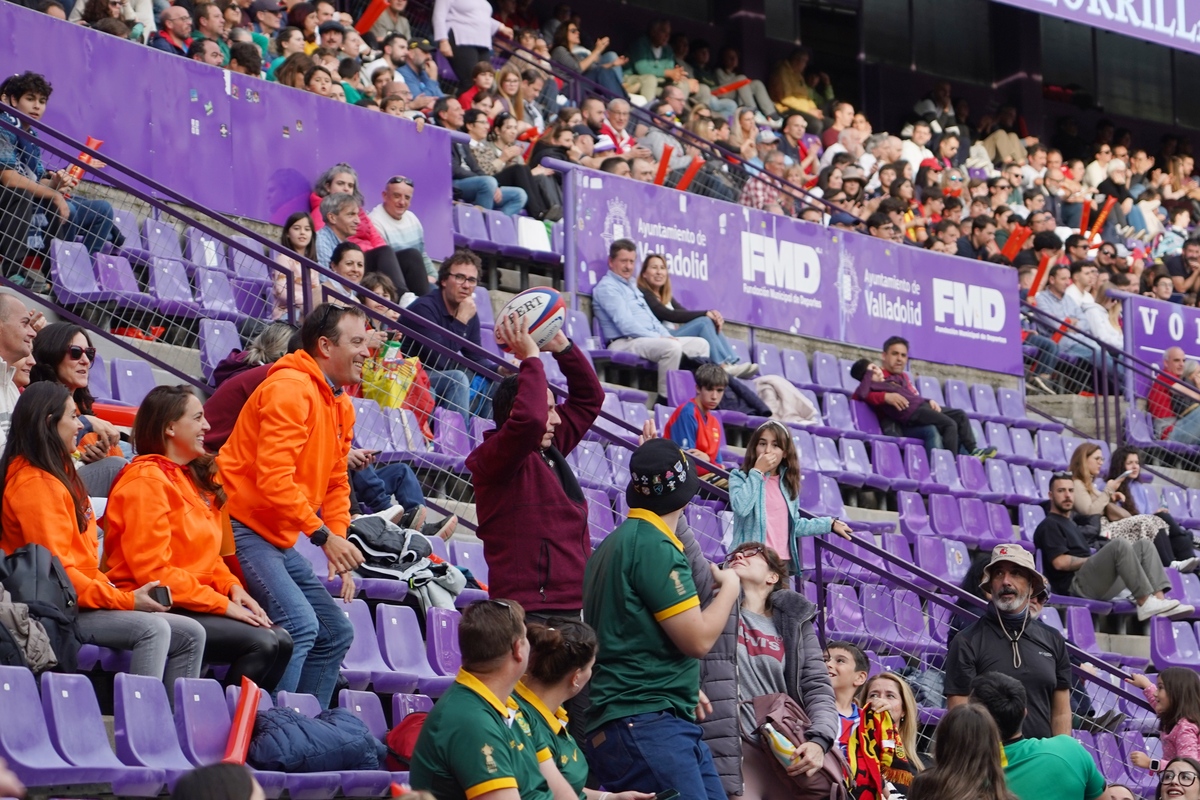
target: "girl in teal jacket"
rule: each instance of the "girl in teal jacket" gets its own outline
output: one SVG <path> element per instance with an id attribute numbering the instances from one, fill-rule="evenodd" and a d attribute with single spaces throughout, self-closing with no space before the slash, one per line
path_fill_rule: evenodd
<path id="1" fill-rule="evenodd" d="M 764 543 L 780 554 L 789 553 L 791 574 L 800 572 L 799 537 L 819 535 L 833 532 L 847 539 L 851 538 L 851 529 L 845 522 L 831 517 L 801 518 L 798 508 L 800 485 L 800 470 L 796 447 L 786 427 L 777 421 L 767 421 L 751 435 L 742 467 L 731 471 L 729 479 L 729 491 L 734 520 L 733 538 L 729 550 L 748 542 Z"/>

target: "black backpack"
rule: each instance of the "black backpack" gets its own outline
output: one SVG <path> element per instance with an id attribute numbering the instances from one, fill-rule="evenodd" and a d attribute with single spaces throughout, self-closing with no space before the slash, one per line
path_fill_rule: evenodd
<path id="1" fill-rule="evenodd" d="M 58 662 L 55 672 L 76 673 L 78 666 L 78 653 L 81 645 L 76 624 L 79 610 L 76 592 L 61 562 L 46 548 L 37 544 L 29 544 L 7 555 L 0 551 L 0 582 L 10 593 L 14 602 L 26 603 L 30 616 L 40 622 L 46 631 Z"/>

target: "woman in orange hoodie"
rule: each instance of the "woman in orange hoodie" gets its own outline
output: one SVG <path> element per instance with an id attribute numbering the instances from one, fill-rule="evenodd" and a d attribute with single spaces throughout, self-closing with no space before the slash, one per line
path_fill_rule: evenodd
<path id="1" fill-rule="evenodd" d="M 205 662 L 231 665 L 225 683 L 238 686 L 244 674 L 268 692 L 275 688 L 292 655 L 292 639 L 285 629 L 275 626 L 224 563 L 220 554 L 223 535 L 221 508 L 227 498 L 216 478 L 215 459 L 204 450 L 204 437 L 209 428 L 201 402 L 188 386 L 156 386 L 141 403 L 134 420 L 133 433 L 138 456 L 124 469 L 112 487 L 105 515 L 105 557 L 109 578 L 118 588 L 130 588 L 153 579 L 172 590 L 172 613 L 187 616 L 204 627 L 206 634 Z"/>
<path id="2" fill-rule="evenodd" d="M 76 438 L 81 427 L 75 402 L 66 387 L 56 382 L 45 381 L 28 386 L 13 409 L 12 426 L 0 466 L 5 482 L 0 501 L 0 548 L 9 553 L 32 542 L 44 546 L 61 561 L 75 589 L 80 610 L 76 626 L 82 642 L 132 652 L 131 673 L 163 678 L 172 697 L 176 677 L 199 677 L 206 632 L 196 621 L 181 616 L 159 613 L 167 610 L 149 596 L 157 580 L 127 590 L 117 588 L 100 572 L 96 521 L 85 489 L 71 460 Z"/>

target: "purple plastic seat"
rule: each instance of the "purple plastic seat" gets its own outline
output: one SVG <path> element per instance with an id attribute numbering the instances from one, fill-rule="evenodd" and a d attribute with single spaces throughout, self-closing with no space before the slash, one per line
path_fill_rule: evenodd
<path id="1" fill-rule="evenodd" d="M 993 387 L 985 384 L 972 384 L 969 391 L 970 399 L 978 417 L 985 420 L 997 421 L 1009 425 L 1015 424 L 1017 420 L 1006 416 L 1002 414 L 997 404 L 996 396 Z"/>
<path id="2" fill-rule="evenodd" d="M 452 562 L 456 567 L 468 569 L 477 580 L 484 584 L 488 583 L 488 566 L 485 559 L 483 544 L 479 542 L 471 542 L 459 540 L 452 540 L 449 545 Z"/>
<path id="3" fill-rule="evenodd" d="M 1000 544 L 1012 543 L 1020 544 L 1019 535 L 1014 527 L 1007 508 L 999 503 L 985 502 L 985 509 L 989 523 L 990 541 L 981 544 L 986 548 L 990 548 Z"/>
<path id="4" fill-rule="evenodd" d="M 1064 452 L 1061 435 L 1052 431 L 1039 430 L 1037 434 L 1038 449 L 1043 461 L 1048 462 L 1048 469 L 1062 470 L 1066 469 L 1069 463 Z"/>
<path id="5" fill-rule="evenodd" d="M 894 617 L 894 626 L 898 634 L 891 649 L 900 651 L 907 655 L 920 657 L 942 652 L 942 645 L 934 640 L 930 632 L 929 625 L 924 613 L 919 595 L 908 589 L 896 588 L 891 594 Z"/>
<path id="6" fill-rule="evenodd" d="M 851 412 L 849 399 L 846 395 L 827 390 L 823 397 L 825 423 L 830 427 L 838 431 L 841 437 L 848 436 L 853 438 L 866 439 L 870 437 L 858 430 Z"/>
<path id="7" fill-rule="evenodd" d="M 999 459 L 989 459 L 984 464 L 991 493 L 1003 496 L 1003 502 L 1012 505 L 1022 502 L 1023 498 L 1016 493 L 1013 487 L 1011 473 L 1008 464 Z"/>
<path id="8" fill-rule="evenodd" d="M 726 554 L 722 539 L 723 532 L 720 520 L 712 510 L 699 505 L 693 505 L 688 512 L 689 524 L 702 551 L 707 558 L 715 563 L 723 561 Z"/>
<path id="9" fill-rule="evenodd" d="M 361 690 L 371 686 L 375 691 L 387 693 L 403 692 L 408 693 L 415 691 L 418 685 L 417 676 L 403 671 L 395 671 L 387 665 L 382 657 L 369 610 L 365 601 L 357 599 L 342 608 L 354 629 L 354 639 L 344 658 L 341 671 L 352 689 Z"/>
<path id="10" fill-rule="evenodd" d="M 933 494 L 929 496 L 929 513 L 932 528 L 937 535 L 962 542 L 978 543 L 978 535 L 969 531 L 962 517 L 958 499 L 950 495 Z"/>
<path id="11" fill-rule="evenodd" d="M 756 342 L 754 349 L 754 360 L 758 364 L 762 375 L 785 375 L 780 350 L 774 345 Z"/>
<path id="12" fill-rule="evenodd" d="M 425 695 L 397 694 L 392 697 L 392 716 L 393 726 L 397 724 L 407 716 L 413 713 L 423 712 L 427 713 L 433 709 L 433 699 Z"/>
<path id="13" fill-rule="evenodd" d="M 1065 434 L 1060 434 L 1063 450 L 1063 454 L 1066 461 L 1069 465 L 1075 451 L 1080 445 L 1084 444 L 1086 440 Z M 1102 473 L 1105 471 L 1103 467 L 1107 465 L 1102 465 Z"/>
<path id="14" fill-rule="evenodd" d="M 498 250 L 490 240 L 488 226 L 482 215 L 482 210 L 470 205 L 455 203 L 454 208 L 454 238 L 456 246 L 466 246 L 473 250 L 488 252 L 497 252 Z"/>
<path id="15" fill-rule="evenodd" d="M 377 458 L 382 464 L 400 460 L 403 448 L 398 448 L 392 440 L 390 423 L 376 402 L 367 398 L 351 398 L 355 411 L 354 440 L 356 446 L 364 449 L 378 451 Z"/>
<path id="16" fill-rule="evenodd" d="M 940 537 L 920 536 L 915 539 L 914 552 L 914 561 L 917 566 L 951 584 L 959 586 L 966 574 L 970 564 L 967 548 L 963 542 L 946 539 Z"/>
<path id="17" fill-rule="evenodd" d="M 696 395 L 696 386 L 693 373 L 685 370 L 673 370 L 668 372 L 666 377 L 667 385 L 667 400 L 669 405 L 677 407 L 693 399 Z"/>
<path id="18" fill-rule="evenodd" d="M 253 284 L 261 286 L 267 286 L 273 283 L 273 274 L 271 269 L 268 265 L 268 258 L 263 256 L 263 248 L 259 243 L 250 237 L 242 236 L 229 237 L 241 246 L 228 248 L 230 266 L 232 273 L 232 280 L 247 284 Z"/>
<path id="19" fill-rule="evenodd" d="M 900 446 L 912 444 L 921 444 L 921 440 L 911 437 L 895 437 L 884 434 L 879 424 L 878 416 L 867 403 L 851 398 L 850 405 L 851 419 L 857 430 L 861 433 L 861 437 L 871 441 L 884 439 Z M 842 431 L 834 435 L 842 435 Z"/>
<path id="20" fill-rule="evenodd" d="M 917 376 L 914 380 L 915 387 L 920 395 L 922 397 L 937 403 L 944 408 L 948 405 L 943 395 L 942 387 L 938 379 L 933 376 Z"/>
<path id="21" fill-rule="evenodd" d="M 872 447 L 873 453 L 872 463 L 876 472 L 883 478 L 889 481 L 890 488 L 897 491 L 914 491 L 918 489 L 919 482 L 909 477 L 906 473 L 899 448 L 895 442 L 884 440 L 875 440 Z"/>
<path id="22" fill-rule="evenodd" d="M 1070 640 L 1072 644 L 1104 661 L 1124 667 L 1136 667 L 1140 670 L 1146 666 L 1146 659 L 1132 655 L 1115 653 L 1103 650 L 1099 647 L 1096 637 L 1093 620 L 1090 612 L 1086 608 L 1078 607 L 1068 607 L 1066 611 L 1066 620 L 1067 628 L 1070 632 Z"/>
<path id="23" fill-rule="evenodd" d="M 183 262 L 165 258 L 153 257 L 147 271 L 148 287 L 151 295 L 156 298 L 159 311 L 168 316 L 186 319 L 193 319 L 203 316 L 203 310 L 194 298 Z"/>
<path id="24" fill-rule="evenodd" d="M 210 381 L 216 366 L 233 352 L 241 349 L 241 340 L 236 327 L 232 322 L 216 319 L 201 319 L 199 324 L 200 338 L 200 353 L 202 373 L 206 381 Z"/>
<path id="25" fill-rule="evenodd" d="M 1193 668 L 1195 664 L 1200 663 L 1200 648 L 1191 624 L 1184 622 L 1174 622 L 1161 616 L 1151 618 L 1150 635 L 1150 648 L 1151 660 L 1158 671 L 1174 666 Z"/>
<path id="26" fill-rule="evenodd" d="M 948 481 L 939 470 L 930 470 L 929 463 L 929 456 L 925 456 L 925 445 L 907 444 L 904 448 L 904 459 L 905 469 L 912 480 L 917 481 L 917 491 L 923 494 L 928 494 L 932 492 L 951 492 L 958 481 L 958 475 L 954 475 L 954 481 Z M 938 455 L 935 449 L 934 456 Z"/>
<path id="27" fill-rule="evenodd" d="M 1119 783 L 1125 785 L 1133 783 L 1125 764 L 1125 759 L 1113 734 L 1106 732 L 1095 733 L 1095 739 L 1098 756 L 1098 767 L 1109 783 Z"/>
<path id="28" fill-rule="evenodd" d="M 184 254 L 180 246 L 179 234 L 171 224 L 158 220 L 148 218 L 143 221 L 142 230 L 142 237 L 147 249 L 156 258 L 170 259 L 182 263 L 185 259 Z"/>
<path id="29" fill-rule="evenodd" d="M 582 487 L 595 489 L 610 495 L 616 493 L 619 482 L 612 472 L 612 465 L 602 445 L 596 442 L 583 441 L 567 455 L 567 461 L 573 468 Z"/>
<path id="30" fill-rule="evenodd" d="M 985 435 L 990 446 L 996 448 L 998 457 L 1010 463 L 1023 464 L 1029 464 L 1032 460 L 1028 455 L 1017 454 L 1009 429 L 1001 423 L 989 421 L 984 424 Z M 1029 449 L 1032 450 L 1032 440 L 1029 439 Z M 1028 437 L 1028 431 L 1022 432 Z"/>
<path id="31" fill-rule="evenodd" d="M 231 725 L 231 718 L 220 683 L 207 679 L 178 679 L 175 686 L 175 705 L 174 722 L 179 744 L 183 753 L 193 765 L 202 766 L 218 763 L 223 759 Z M 278 798 L 287 788 L 293 797 L 319 800 L 333 797 L 337 792 L 340 783 L 338 773 L 309 773 L 288 775 L 282 772 L 255 770 L 255 776 L 269 798 Z"/>
<path id="32" fill-rule="evenodd" d="M 235 322 L 240 320 L 243 316 L 238 310 L 227 272 L 217 269 L 197 269 L 194 277 L 198 301 L 205 318 L 225 320 Z"/>
<path id="33" fill-rule="evenodd" d="M 901 580 L 910 581 L 925 588 L 930 588 L 928 582 L 903 568 L 898 564 L 913 564 L 912 549 L 904 533 L 886 533 L 881 536 L 880 543 L 881 549 L 890 554 L 898 563 L 888 565 L 889 574 Z"/>
<path id="34" fill-rule="evenodd" d="M 593 549 L 617 527 L 618 523 L 610 506 L 609 496 L 600 490 L 584 488 L 583 491 L 588 503 L 588 516 L 589 534 Z"/>
<path id="35" fill-rule="evenodd" d="M 118 672 L 114 684 L 114 724 L 117 755 L 124 764 L 163 770 L 166 774 L 168 786 L 173 790 L 175 782 L 193 766 L 181 751 L 165 689 L 161 681 L 153 677 Z"/>
<path id="36" fill-rule="evenodd" d="M 1189 516 L 1200 520 L 1200 489 L 1188 489 L 1187 494 L 1189 509 Z M 1142 479 L 1150 477 L 1148 473 L 1142 472 Z"/>
<path id="37" fill-rule="evenodd" d="M 520 246 L 512 218 L 499 211 L 485 209 L 482 213 L 489 232 L 489 238 L 500 254 L 509 258 L 528 260 L 532 258 L 533 252 L 528 248 Z"/>
<path id="38" fill-rule="evenodd" d="M 163 771 L 146 768 L 125 766 L 119 761 L 108 743 L 108 737 L 92 685 L 86 676 L 46 672 L 41 675 L 42 707 L 52 741 L 57 752 L 71 765 L 111 770 L 117 773 L 111 780 L 115 794 L 139 797 L 156 797 L 165 787 L 166 779 Z"/>
<path id="39" fill-rule="evenodd" d="M 959 455 L 956 460 L 962 487 L 970 495 L 990 503 L 1002 502 L 1006 497 L 1002 494 L 991 490 L 984 465 L 979 459 L 968 455 Z"/>
<path id="40" fill-rule="evenodd" d="M 844 388 L 841 367 L 837 358 L 830 354 L 820 351 L 813 351 L 812 373 L 816 383 L 822 391 L 849 394 Z"/>
<path id="41" fill-rule="evenodd" d="M 276 694 L 275 705 L 279 708 L 287 708 L 307 717 L 314 718 L 320 714 L 322 710 L 321 705 L 314 695 L 303 693 L 281 691 Z"/>
<path id="42" fill-rule="evenodd" d="M 141 290 L 129 261 L 123 256 L 111 254 L 98 253 L 93 256 L 95 278 L 101 290 L 116 294 L 116 307 L 144 311 L 151 311 L 157 307 L 157 303 L 151 295 Z"/>
<path id="43" fill-rule="evenodd" d="M 830 537 L 828 541 L 829 547 L 823 549 L 825 569 L 825 580 L 843 581 L 853 584 L 859 584 L 879 580 L 879 575 L 867 568 L 840 555 L 839 550 L 871 561 L 872 556 L 859 548 L 852 542 L 848 542 L 836 537 Z"/>
<path id="44" fill-rule="evenodd" d="M 461 655 L 458 639 L 458 629 L 461 614 L 452 610 L 432 607 L 427 610 L 426 639 L 426 649 L 430 664 L 436 673 L 446 676 L 455 676 L 461 665 Z"/>
<path id="45" fill-rule="evenodd" d="M 224 691 L 227 708 L 231 718 L 235 715 L 240 699 L 242 690 L 240 685 L 226 685 Z M 271 696 L 268 692 L 260 692 L 257 701 L 257 708 L 259 712 L 269 710 L 275 706 Z"/>
<path id="46" fill-rule="evenodd" d="M 852 394 L 857 389 L 860 384 L 860 380 L 855 380 L 851 375 L 851 370 L 855 361 L 847 359 L 839 359 L 839 366 L 841 373 L 841 386 L 847 393 Z"/>
<path id="47" fill-rule="evenodd" d="M 378 645 L 387 664 L 393 671 L 415 676 L 418 690 L 421 694 L 437 698 L 453 683 L 453 676 L 445 676 L 435 673 L 427 658 L 416 613 L 411 607 L 380 604 L 376 608 L 376 634 Z"/>
<path id="48" fill-rule="evenodd" d="M 96 401 L 124 405 L 113 396 L 110 367 L 98 352 L 89 371 L 89 390 Z"/>
<path id="49" fill-rule="evenodd" d="M 1162 486 L 1160 493 L 1162 505 L 1166 506 L 1168 512 L 1182 527 L 1191 528 L 1200 526 L 1200 520 L 1193 517 L 1188 504 L 1186 492 L 1183 488 L 1170 486 Z"/>
<path id="50" fill-rule="evenodd" d="M 860 472 L 847 470 L 843 464 L 841 455 L 834 440 L 823 436 L 814 436 L 812 440 L 816 457 L 816 468 L 821 472 L 834 478 L 839 483 L 859 487 L 864 484 Z M 846 439 L 842 441 L 850 441 Z"/>
<path id="51" fill-rule="evenodd" d="M 628 401 L 622 401 L 621 406 L 622 416 L 628 424 L 639 430 L 641 430 L 645 422 L 650 419 L 650 414 L 644 403 Z"/>
<path id="52" fill-rule="evenodd" d="M 1000 413 L 1010 420 L 1009 425 L 1015 427 L 1033 430 L 1043 428 L 1056 431 L 1062 431 L 1062 425 L 1048 420 L 1043 421 L 1030 418 L 1027 412 L 1024 396 L 1019 390 L 1001 387 L 996 389 L 997 402 Z"/>
<path id="53" fill-rule="evenodd" d="M 156 382 L 148 362 L 137 360 L 113 359 L 112 366 L 113 387 L 116 395 L 116 399 L 134 406 L 140 405 L 143 398 L 155 387 Z"/>
<path id="54" fill-rule="evenodd" d="M 1041 487 L 1042 481 L 1032 476 L 1028 467 L 1019 465 L 1011 465 L 1009 469 L 1014 492 L 1019 498 L 1023 498 L 1020 502 L 1041 502 L 1048 497 L 1048 478 L 1045 482 L 1045 488 Z"/>
<path id="55" fill-rule="evenodd" d="M 830 637 L 848 641 L 860 647 L 868 646 L 871 639 L 865 632 L 865 624 L 863 612 L 855 587 L 842 584 L 827 584 L 826 589 L 826 623 Z"/>
<path id="56" fill-rule="evenodd" d="M 231 281 L 235 303 L 239 312 L 248 318 L 265 321 L 271 321 L 274 307 L 273 288 L 269 285 L 263 285 L 256 283 L 243 281 L 235 277 Z M 286 314 L 281 319 L 288 320 Z"/>
<path id="57" fill-rule="evenodd" d="M 115 251 L 131 261 L 138 263 L 147 263 L 152 254 L 145 246 L 134 211 L 114 206 L 113 211 L 113 218 L 114 226 L 124 238 L 124 242 Z M 114 248 L 110 244 L 106 244 L 104 248 L 105 252 L 114 252 Z"/>
<path id="58" fill-rule="evenodd" d="M 1122 749 L 1131 781 L 1131 786 L 1136 796 L 1145 797 L 1155 797 L 1158 786 L 1158 777 L 1155 773 L 1133 767 L 1130 756 L 1134 752 L 1141 752 L 1146 753 L 1152 758 L 1161 758 L 1161 741 L 1157 738 L 1145 739 L 1141 730 L 1126 730 L 1118 741 Z"/>
<path id="59" fill-rule="evenodd" d="M 1021 504 L 1019 507 L 1019 523 L 1022 539 L 1027 542 L 1032 543 L 1034 534 L 1037 527 L 1045 517 L 1045 511 L 1042 506 L 1034 504 Z"/>
<path id="60" fill-rule="evenodd" d="M 839 441 L 840 452 L 844 469 L 854 475 L 857 483 L 851 485 L 864 485 L 875 490 L 888 490 L 891 486 L 891 481 L 883 478 L 874 472 L 870 459 L 863 441 L 846 437 Z"/>
<path id="61" fill-rule="evenodd" d="M 338 707 L 349 711 L 364 723 L 373 736 L 381 741 L 386 739 L 388 729 L 379 695 L 372 692 L 363 692 L 343 689 L 338 695 Z M 358 770 L 342 772 L 342 793 L 348 797 L 378 796 L 389 797 L 389 789 L 395 774 L 382 769 L 370 771 Z"/>
<path id="62" fill-rule="evenodd" d="M 814 381 L 810 372 L 807 355 L 802 351 L 783 349 L 780 354 L 784 377 L 796 387 L 813 391 L 818 391 L 823 388 Z"/>
<path id="63" fill-rule="evenodd" d="M 210 235 L 194 228 L 187 228 L 184 236 L 185 248 L 184 255 L 187 260 L 197 268 L 219 270 L 226 273 L 229 271 L 226 245 Z"/>
<path id="64" fill-rule="evenodd" d="M 1012 446 L 1013 456 L 1006 458 L 1012 463 L 1025 465 L 1036 468 L 1052 468 L 1052 463 L 1042 458 L 1038 455 L 1032 433 L 1028 430 L 1017 428 L 1013 428 L 1008 430 Z"/>
<path id="65" fill-rule="evenodd" d="M 901 531 L 911 544 L 918 537 L 934 535 L 923 499 L 920 494 L 910 491 L 899 491 L 897 495 L 897 503 L 899 510 L 899 522 Z"/>
<path id="66" fill-rule="evenodd" d="M 97 280 L 92 261 L 84 247 L 80 243 L 52 240 L 50 244 L 50 261 L 51 283 L 56 298 L 64 305 L 70 306 L 114 302 L 121 296 L 116 292 L 103 289 Z"/>
<path id="67" fill-rule="evenodd" d="M 0 725 L 0 754 L 7 762 L 8 766 L 27 787 L 72 786 L 75 792 L 81 792 L 80 785 L 87 785 L 82 791 L 104 792 L 113 780 L 124 774 L 124 770 L 120 768 L 77 766 L 68 763 L 55 749 L 51 741 L 33 673 L 22 667 L 0 666 L 0 705 L 4 710 L 4 724 Z"/>
<path id="68" fill-rule="evenodd" d="M 792 429 L 792 435 L 793 441 L 796 448 L 801 469 L 818 469 L 816 449 L 812 434 L 806 430 L 800 430 Z"/>

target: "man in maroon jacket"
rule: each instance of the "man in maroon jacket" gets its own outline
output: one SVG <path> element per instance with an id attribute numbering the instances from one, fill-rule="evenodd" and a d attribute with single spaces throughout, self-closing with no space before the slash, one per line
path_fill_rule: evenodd
<path id="1" fill-rule="evenodd" d="M 489 569 L 489 591 L 492 597 L 513 598 L 526 610 L 527 619 L 543 621 L 552 617 L 581 618 L 584 569 L 591 551 L 586 498 L 565 457 L 580 443 L 601 409 L 605 394 L 588 360 L 560 331 L 542 348 L 553 355 L 567 380 L 568 400 L 559 406 L 549 387 L 537 346 L 527 330 L 528 320 L 512 318 L 496 320 L 495 335 L 520 360 L 519 374 L 505 378 L 493 393 L 493 415 L 497 428 L 484 434 L 484 440 L 466 459 L 475 490 L 478 530 Z"/>

